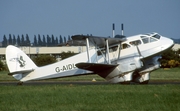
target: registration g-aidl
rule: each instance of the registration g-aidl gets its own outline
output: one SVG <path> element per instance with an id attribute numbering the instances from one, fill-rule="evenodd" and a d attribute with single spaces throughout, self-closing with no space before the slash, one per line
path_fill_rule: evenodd
<path id="1" fill-rule="evenodd" d="M 57 67 L 55 68 L 56 72 L 64 71 L 71 70 L 76 68 L 75 64 L 66 64 L 68 65 L 64 65 L 61 67 Z"/>

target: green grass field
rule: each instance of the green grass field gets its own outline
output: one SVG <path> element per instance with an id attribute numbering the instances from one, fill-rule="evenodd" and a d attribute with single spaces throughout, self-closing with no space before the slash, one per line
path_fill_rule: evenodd
<path id="1" fill-rule="evenodd" d="M 168 68 L 164 69 L 160 68 L 162 69 L 155 70 L 157 71 L 152 72 L 151 77 L 152 80 L 164 80 L 167 81 L 165 80 L 170 81 L 180 81 L 180 68 L 172 68 L 166 69 Z"/>
<path id="2" fill-rule="evenodd" d="M 155 81 L 159 80 L 166 81 L 180 81 L 180 68 L 174 68 L 170 69 L 159 69 L 151 73 L 150 78 L 150 80 Z M 68 77 L 67 78 L 51 79 L 47 81 L 90 81 L 94 78 L 98 81 L 105 81 L 105 80 L 97 75 L 86 75 L 82 76 Z M 6 71 L 1 71 L 0 74 L 0 81 L 16 81 L 12 76 L 6 75 L 9 73 Z"/>
<path id="3" fill-rule="evenodd" d="M 84 85 L 70 84 L 62 85 L 58 84 L 58 85 L 52 84 L 54 85 L 24 85 L 20 86 L 12 85 L 0 85 L 0 111 L 121 111 L 119 110 L 126 111 L 153 111 L 151 110 L 160 111 L 180 111 L 180 85 L 137 85 L 124 85 L 116 84 L 92 85 L 94 84 L 88 85 Z M 180 71 L 179 67 L 174 69 L 160 69 L 156 71 L 151 74 L 151 80 L 176 81 L 180 81 Z M 96 75 L 83 76 L 66 78 L 53 79 L 51 80 L 60 81 L 91 81 L 93 77 L 98 81 L 103 81 L 105 80 Z M 0 81 L 11 81 L 15 79 L 7 75 L 7 72 L 0 72 Z"/>
<path id="4" fill-rule="evenodd" d="M 75 85 L 69 84 L 71 85 L 48 85 L 26 86 L 0 86 L 0 110 L 3 111 L 121 111 L 119 110 L 126 111 L 153 111 L 151 110 L 160 111 L 180 111 L 180 85 L 122 85 L 114 84 L 116 85 L 111 84 L 105 85 Z"/>

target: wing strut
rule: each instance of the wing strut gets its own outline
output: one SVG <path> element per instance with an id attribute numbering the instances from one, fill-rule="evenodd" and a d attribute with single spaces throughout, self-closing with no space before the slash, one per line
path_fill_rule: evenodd
<path id="1" fill-rule="evenodd" d="M 121 44 L 120 42 L 119 48 L 118 59 L 120 59 L 121 50 L 122 48 L 121 49 Z"/>
<path id="2" fill-rule="evenodd" d="M 86 36 L 86 47 L 88 59 L 88 62 L 91 63 L 90 55 L 89 50 L 89 40 Z"/>
<path id="3" fill-rule="evenodd" d="M 112 64 L 111 63 L 109 56 L 109 48 L 108 39 L 105 39 L 106 43 L 106 55 L 107 53 L 108 64 Z"/>

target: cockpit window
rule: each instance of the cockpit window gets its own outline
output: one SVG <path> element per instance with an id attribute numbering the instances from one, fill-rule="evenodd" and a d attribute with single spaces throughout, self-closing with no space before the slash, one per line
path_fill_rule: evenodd
<path id="1" fill-rule="evenodd" d="M 149 37 L 145 36 L 141 36 L 142 40 L 144 44 L 149 43 Z"/>
<path id="2" fill-rule="evenodd" d="M 148 43 L 157 41 L 160 37 L 157 33 L 156 35 L 155 35 L 151 37 L 145 36 L 141 36 L 143 43 L 146 44 Z M 157 38 L 156 39 L 156 37 L 157 37 Z"/>
<path id="3" fill-rule="evenodd" d="M 158 40 L 152 37 L 150 37 L 150 42 L 154 42 Z"/>
<path id="4" fill-rule="evenodd" d="M 160 39 L 160 35 L 156 34 L 151 37 L 153 37 L 157 39 Z"/>

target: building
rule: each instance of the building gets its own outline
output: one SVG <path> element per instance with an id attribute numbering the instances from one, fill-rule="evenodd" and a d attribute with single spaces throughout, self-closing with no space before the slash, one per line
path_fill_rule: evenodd
<path id="1" fill-rule="evenodd" d="M 60 58 L 60 54 L 63 52 L 68 52 L 68 51 L 76 53 L 80 53 L 86 51 L 86 46 L 65 46 L 61 47 L 18 47 L 28 55 L 30 56 L 30 57 L 39 55 L 40 54 L 48 54 L 56 57 L 57 59 Z M 5 49 L 7 48 L 0 48 L 0 56 L 1 60 L 5 60 Z M 176 50 L 180 49 L 180 44 L 175 44 L 172 49 L 175 50 Z"/>
<path id="2" fill-rule="evenodd" d="M 80 53 L 86 51 L 86 46 L 65 46 L 61 47 L 18 47 L 28 55 L 30 56 L 30 57 L 39 55 L 40 54 L 46 54 L 54 56 L 58 59 L 59 57 L 60 59 L 60 54 L 63 52 L 67 52 L 69 51 L 75 53 Z M 0 56 L 1 60 L 5 60 L 5 52 L 6 48 L 0 48 Z"/>

